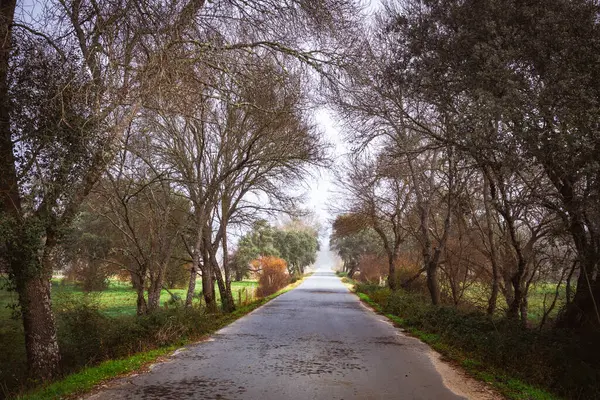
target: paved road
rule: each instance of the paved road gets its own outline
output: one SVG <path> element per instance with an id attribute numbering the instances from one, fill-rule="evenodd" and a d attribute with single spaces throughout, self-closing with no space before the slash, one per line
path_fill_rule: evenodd
<path id="1" fill-rule="evenodd" d="M 356 296 L 350 293 L 333 272 L 321 269 L 295 289 L 277 298 L 250 314 L 216 333 L 211 340 L 186 348 L 175 355 L 167 362 L 154 366 L 149 373 L 119 380 L 108 389 L 94 395 L 90 399 L 246 399 L 256 400 L 309 399 L 459 399 L 444 384 L 427 355 L 427 347 L 414 339 L 403 336 L 381 317 L 362 306 Z"/>

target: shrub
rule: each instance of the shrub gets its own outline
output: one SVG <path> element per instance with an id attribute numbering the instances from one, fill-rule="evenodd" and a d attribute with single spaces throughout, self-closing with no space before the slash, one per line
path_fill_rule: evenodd
<path id="1" fill-rule="evenodd" d="M 99 310 L 97 298 L 91 295 L 81 296 L 65 295 L 60 302 L 61 307 L 57 310 L 58 336 L 61 353 L 62 367 L 65 372 L 72 372 L 83 366 L 91 365 L 104 360 L 123 357 L 135 353 L 178 342 L 186 338 L 199 336 L 212 330 L 218 322 L 218 316 L 206 314 L 203 309 L 196 307 L 189 308 L 177 307 L 169 309 L 163 309 L 146 316 L 127 315 L 113 318 L 105 315 Z"/>
<path id="2" fill-rule="evenodd" d="M 189 282 L 190 276 L 190 267 L 187 265 L 182 265 L 179 263 L 171 263 L 167 268 L 165 272 L 164 284 L 171 289 L 181 289 L 186 288 Z"/>
<path id="3" fill-rule="evenodd" d="M 378 283 L 382 281 L 384 277 L 386 277 L 388 273 L 388 266 L 386 258 L 373 254 L 365 254 L 360 257 L 358 264 L 359 275 L 355 278 L 360 282 L 369 283 Z"/>
<path id="4" fill-rule="evenodd" d="M 257 296 L 262 297 L 268 296 L 276 292 L 286 286 L 290 280 L 287 271 L 287 266 L 285 260 L 277 257 L 262 257 L 257 260 L 260 270 L 258 282 Z"/>

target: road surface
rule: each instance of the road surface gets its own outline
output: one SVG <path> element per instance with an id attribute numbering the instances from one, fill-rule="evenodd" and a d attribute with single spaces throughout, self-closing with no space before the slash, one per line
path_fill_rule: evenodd
<path id="1" fill-rule="evenodd" d="M 149 372 L 120 379 L 88 398 L 93 400 L 116 399 L 245 399 L 257 400 L 308 399 L 428 399 L 462 399 L 446 387 L 428 355 L 429 348 L 415 339 L 404 336 L 380 316 L 367 309 L 360 302 L 331 271 L 320 269 L 295 289 L 279 297 L 216 333 L 207 341 L 184 348 L 166 362 L 155 365 Z"/>

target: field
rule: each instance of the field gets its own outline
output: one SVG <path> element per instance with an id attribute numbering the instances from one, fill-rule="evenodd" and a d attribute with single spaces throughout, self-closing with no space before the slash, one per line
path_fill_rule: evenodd
<path id="1" fill-rule="evenodd" d="M 541 321 L 545 312 L 549 309 L 553 301 L 557 287 L 555 283 L 544 283 L 540 282 L 530 286 L 528 297 L 528 319 L 530 325 L 538 325 Z M 475 283 L 470 286 L 466 291 L 462 300 L 463 305 L 471 305 L 482 311 L 486 310 L 488 305 L 489 289 L 483 285 Z M 554 319 L 566 301 L 566 292 L 563 284 L 559 289 L 559 294 L 555 305 L 549 314 L 548 319 Z M 506 301 L 502 293 L 499 293 L 497 303 L 496 315 L 500 317 L 504 315 L 507 308 Z"/>
<path id="2" fill-rule="evenodd" d="M 17 295 L 14 291 L 9 291 L 2 287 L 0 291 L 0 400 L 4 397 L 7 392 L 21 382 L 26 370 L 23 331 L 21 320 L 16 312 Z M 122 322 L 124 317 L 130 320 L 136 313 L 136 293 L 129 283 L 116 280 L 111 280 L 107 289 L 103 291 L 86 294 L 76 284 L 66 283 L 59 279 L 53 279 L 52 284 L 53 307 L 58 317 L 72 304 L 79 302 L 93 302 L 101 313 L 111 318 L 117 318 Z M 253 300 L 257 282 L 253 281 L 232 282 L 232 291 L 236 302 L 246 303 Z M 164 289 L 161 295 L 161 306 L 169 305 L 172 296 Z M 170 292 L 185 299 L 186 289 L 169 289 Z M 197 289 L 201 288 L 201 281 L 197 280 Z M 5 283 L 4 278 L 0 276 L 0 283 Z M 200 298 L 196 296 L 194 301 L 199 302 Z M 219 299 L 217 289 L 217 301 Z"/>
<path id="3" fill-rule="evenodd" d="M 72 299 L 82 298 L 88 296 L 93 298 L 98 301 L 100 309 L 107 315 L 112 317 L 124 315 L 134 315 L 136 312 L 136 293 L 130 283 L 120 281 L 115 279 L 110 281 L 109 286 L 106 290 L 99 292 L 85 293 L 76 284 L 66 283 L 59 279 L 52 279 L 52 292 L 54 309 L 59 311 L 63 303 Z M 0 319 L 4 324 L 10 317 L 12 313 L 12 306 L 17 303 L 17 294 L 0 288 Z M 257 281 L 243 281 L 239 282 L 232 282 L 232 290 L 234 297 L 237 302 L 241 293 L 242 301 L 252 300 L 257 285 Z M 162 290 L 160 302 L 162 307 L 171 300 L 171 296 L 166 290 Z M 186 289 L 169 289 L 170 292 L 185 300 Z M 197 291 L 202 286 L 199 279 L 196 284 Z M 221 300 L 217 289 L 217 301 Z M 195 297 L 194 301 L 199 301 L 199 297 Z"/>

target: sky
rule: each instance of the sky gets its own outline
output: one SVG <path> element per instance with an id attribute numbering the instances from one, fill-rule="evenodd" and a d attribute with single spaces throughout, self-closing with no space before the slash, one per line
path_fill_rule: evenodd
<path id="1" fill-rule="evenodd" d="M 307 201 L 306 208 L 314 212 L 322 226 L 327 227 L 331 225 L 332 220 L 335 216 L 330 209 L 335 200 L 336 190 L 335 180 L 333 168 L 340 165 L 345 155 L 348 151 L 348 147 L 342 136 L 340 125 L 336 121 L 332 112 L 322 108 L 315 112 L 315 120 L 324 134 L 324 140 L 331 145 L 330 154 L 332 161 L 332 169 L 321 168 L 314 170 L 313 176 L 308 178 L 306 182 L 307 190 Z"/>

